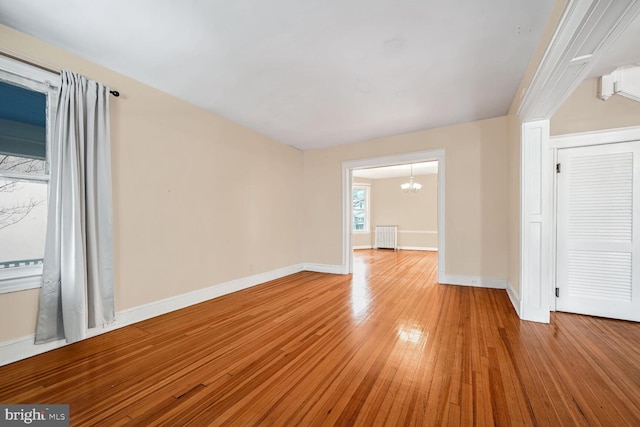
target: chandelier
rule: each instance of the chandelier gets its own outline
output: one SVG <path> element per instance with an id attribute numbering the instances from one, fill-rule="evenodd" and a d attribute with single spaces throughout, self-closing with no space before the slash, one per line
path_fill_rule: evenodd
<path id="1" fill-rule="evenodd" d="M 408 182 L 402 184 L 401 187 L 403 192 L 417 192 L 421 189 L 422 185 L 416 182 L 414 182 L 412 170 L 412 163 L 410 166 L 410 178 Z"/>

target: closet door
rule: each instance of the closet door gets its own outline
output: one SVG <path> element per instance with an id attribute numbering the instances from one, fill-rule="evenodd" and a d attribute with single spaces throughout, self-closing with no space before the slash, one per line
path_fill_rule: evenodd
<path id="1" fill-rule="evenodd" d="M 640 235 L 639 204 L 640 200 L 639 169 L 640 141 L 565 149 L 558 150 L 557 225 L 557 275 L 556 310 L 613 318 L 640 321 Z"/>

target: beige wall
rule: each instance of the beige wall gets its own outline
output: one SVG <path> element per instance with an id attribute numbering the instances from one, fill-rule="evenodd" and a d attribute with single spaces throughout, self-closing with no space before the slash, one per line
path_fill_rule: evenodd
<path id="1" fill-rule="evenodd" d="M 520 207 L 521 185 L 520 175 L 521 137 L 521 128 L 522 124 L 519 118 L 514 115 L 509 115 L 509 132 L 508 151 L 509 175 L 508 179 L 509 183 L 509 217 L 508 221 L 509 227 L 509 262 L 508 285 L 518 299 L 521 293 L 520 284 L 520 270 L 521 266 L 520 259 L 520 218 L 521 212 Z"/>
<path id="2" fill-rule="evenodd" d="M 597 98 L 598 86 L 598 79 L 589 79 L 580 84 L 577 88 L 552 117 L 550 121 L 550 135 L 557 135 L 589 131 L 640 125 L 640 102 L 633 101 L 620 95 L 614 95 L 605 102 Z"/>
<path id="3" fill-rule="evenodd" d="M 0 50 L 79 72 L 119 90 L 122 97 L 111 99 L 116 309 L 122 310 L 231 280 L 303 262 L 301 238 L 302 201 L 302 153 L 162 92 L 0 25 Z M 34 333 L 38 290 L 0 295 L 0 342 Z"/>
<path id="4" fill-rule="evenodd" d="M 354 232 L 352 236 L 352 244 L 353 248 L 358 249 L 372 248 L 372 237 L 373 235 L 371 231 L 366 232 Z"/>
<path id="5" fill-rule="evenodd" d="M 414 176 L 414 181 L 423 185 L 421 191 L 417 193 L 403 193 L 399 186 L 409 178 L 367 179 L 354 177 L 354 184 L 366 184 L 370 186 L 370 231 L 365 233 L 361 232 L 354 232 L 352 238 L 353 247 L 372 247 L 375 243 L 375 225 L 398 225 L 398 245 L 402 247 L 425 248 L 437 248 L 437 175 Z"/>
<path id="6" fill-rule="evenodd" d="M 308 196 L 305 200 L 304 212 L 305 222 L 303 243 L 305 262 L 337 265 L 341 264 L 342 249 L 341 186 L 341 171 L 343 161 L 434 149 L 446 149 L 446 273 L 506 279 L 508 274 L 508 168 L 507 160 L 508 120 L 506 116 L 497 118 L 323 149 L 303 152 L 305 190 Z"/>
<path id="7" fill-rule="evenodd" d="M 437 175 L 414 176 L 414 181 L 423 185 L 421 191 L 416 193 L 405 193 L 401 191 L 400 185 L 408 180 L 405 178 L 375 179 L 372 188 L 372 226 L 374 231 L 376 225 L 398 225 L 398 245 L 402 247 L 437 247 Z M 412 231 L 418 231 L 423 233 L 412 233 Z"/>

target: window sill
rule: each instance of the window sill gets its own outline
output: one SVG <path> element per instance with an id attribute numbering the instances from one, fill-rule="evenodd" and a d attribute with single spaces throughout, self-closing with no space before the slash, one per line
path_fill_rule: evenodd
<path id="1" fill-rule="evenodd" d="M 369 234 L 372 232 L 369 230 L 355 230 L 354 229 L 353 234 Z"/>
<path id="2" fill-rule="evenodd" d="M 20 268 L 8 270 L 0 270 L 0 294 L 40 288 L 42 284 L 42 265 Z"/>

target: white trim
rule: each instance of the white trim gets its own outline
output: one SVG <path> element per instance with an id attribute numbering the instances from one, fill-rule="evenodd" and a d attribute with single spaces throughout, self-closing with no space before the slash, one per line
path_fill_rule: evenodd
<path id="1" fill-rule="evenodd" d="M 342 216 L 343 220 L 342 229 L 342 274 L 350 274 L 353 270 L 353 257 L 351 223 L 351 213 L 352 203 L 350 193 L 353 179 L 352 174 L 353 170 L 428 161 L 438 161 L 438 177 L 437 200 L 438 246 L 439 250 L 438 265 L 438 279 L 443 278 L 445 274 L 445 232 L 446 228 L 445 221 L 445 176 L 445 149 L 438 149 L 418 152 L 412 152 L 387 156 L 346 161 L 342 161 Z"/>
<path id="2" fill-rule="evenodd" d="M 0 284 L 4 281 L 16 278 L 20 278 L 38 276 L 42 276 L 43 266 L 42 261 L 41 263 L 13 267 L 0 269 Z"/>
<path id="3" fill-rule="evenodd" d="M 599 145 L 635 141 L 640 140 L 640 126 L 633 126 L 629 127 L 583 132 L 571 134 L 565 134 L 551 137 L 549 143 L 549 148 L 554 149 L 569 148 L 582 146 Z"/>
<path id="4" fill-rule="evenodd" d="M 542 182 L 541 197 L 543 205 L 546 209 L 548 218 L 542 238 L 543 247 L 548 251 L 547 257 L 545 258 L 548 281 L 548 305 L 550 311 L 556 311 L 556 300 L 555 296 L 557 247 L 556 243 L 557 229 L 556 218 L 557 184 L 558 175 L 555 171 L 555 166 L 557 163 L 557 150 L 550 147 L 551 142 L 549 138 L 543 146 L 543 158 L 547 165 L 543 165 L 549 176 Z M 550 192 L 547 190 L 551 188 Z"/>
<path id="5" fill-rule="evenodd" d="M 426 251 L 438 251 L 438 248 L 436 247 L 429 247 L 409 246 L 399 246 L 398 249 L 401 250 L 407 250 Z"/>
<path id="6" fill-rule="evenodd" d="M 546 134 L 542 140 L 541 149 L 541 166 L 542 176 L 540 196 L 543 216 L 542 219 L 542 227 L 541 246 L 542 250 L 541 265 L 541 271 L 542 277 L 541 292 L 547 293 L 545 317 L 550 323 L 550 312 L 555 305 L 555 259 L 556 247 L 555 243 L 551 241 L 551 236 L 555 236 L 555 226 L 552 225 L 555 209 L 555 200 L 545 196 L 545 189 L 556 180 L 555 167 L 555 152 L 549 149 L 550 134 L 549 131 L 549 122 L 547 122 Z"/>
<path id="7" fill-rule="evenodd" d="M 61 79 L 60 75 L 49 72 L 36 67 L 4 56 L 0 52 L 0 81 L 6 81 L 46 95 L 46 133 L 47 165 L 49 161 L 50 146 L 53 137 L 55 120 L 59 93 L 58 89 L 61 85 Z"/>
<path id="8" fill-rule="evenodd" d="M 398 230 L 398 233 L 402 233 L 421 234 L 436 234 L 438 233 L 437 229 L 436 231 L 428 231 L 410 230 Z"/>
<path id="9" fill-rule="evenodd" d="M 61 79 L 59 75 L 25 63 L 5 56 L 0 53 L 0 69 L 10 73 L 19 78 L 26 78 L 38 83 L 43 83 L 48 86 L 59 88 L 61 85 Z"/>
<path id="10" fill-rule="evenodd" d="M 500 278 L 492 278 L 475 276 L 459 275 L 446 275 L 443 280 L 437 280 L 440 284 L 486 288 L 497 289 L 507 289 L 507 280 Z"/>
<path id="11" fill-rule="evenodd" d="M 309 271 L 322 273 L 335 274 L 347 274 L 344 271 L 343 266 L 339 265 L 332 265 L 313 263 L 303 263 L 303 271 Z"/>
<path id="12" fill-rule="evenodd" d="M 521 139 L 521 167 L 520 176 L 521 188 L 520 249 L 521 263 L 520 280 L 521 288 L 519 313 L 522 319 L 545 323 L 550 323 L 550 287 L 553 280 L 550 267 L 552 247 L 548 243 L 548 237 L 551 231 L 549 225 L 550 211 L 551 207 L 547 199 L 543 197 L 543 188 L 553 179 L 552 162 L 548 157 L 549 123 L 548 119 L 535 122 L 523 123 Z"/>
<path id="13" fill-rule="evenodd" d="M 297 264 L 290 266 L 281 268 L 238 279 L 233 280 L 173 297 L 139 306 L 125 311 L 127 315 L 125 318 L 127 325 L 177 310 L 212 299 L 248 288 L 302 271 L 303 269 L 301 264 Z"/>
<path id="14" fill-rule="evenodd" d="M 302 271 L 304 264 L 297 264 L 277 269 L 243 278 L 229 281 L 205 288 L 124 310 L 117 313 L 115 322 L 100 328 L 89 329 L 87 338 L 92 337 L 148 319 L 212 299 Z M 41 345 L 34 345 L 35 334 L 0 343 L 0 366 L 55 349 L 66 345 L 65 341 L 61 340 Z"/>
<path id="15" fill-rule="evenodd" d="M 25 181 L 39 183 L 46 183 L 48 186 L 50 179 L 50 175 L 40 175 L 25 173 L 5 171 L 0 171 L 0 179 L 14 180 L 19 181 Z"/>
<path id="16" fill-rule="evenodd" d="M 640 2 L 633 0 L 628 2 L 605 0 L 592 0 L 588 1 L 570 0 L 567 5 L 553 35 L 517 110 L 517 114 L 524 122 L 551 118 L 554 113 L 591 71 L 593 67 L 640 12 Z M 593 46 L 586 56 L 582 53 L 586 45 Z M 605 19 L 589 19 L 596 16 Z"/>
<path id="17" fill-rule="evenodd" d="M 42 275 L 41 274 L 26 276 L 16 277 L 5 279 L 0 280 L 0 294 L 2 294 L 20 291 L 32 289 L 36 289 L 41 288 L 42 282 Z"/>
<path id="18" fill-rule="evenodd" d="M 0 366 L 2 366 L 43 353 L 65 346 L 67 343 L 63 340 L 54 341 L 45 344 L 37 345 L 34 344 L 35 338 L 35 333 L 27 336 L 22 337 L 12 340 L 0 343 Z"/>
<path id="19" fill-rule="evenodd" d="M 511 303 L 517 314 L 519 318 L 520 316 L 520 304 L 521 304 L 520 300 L 518 296 L 516 296 L 513 285 L 509 282 L 508 281 L 506 291 Z"/>
<path id="20" fill-rule="evenodd" d="M 400 246 L 399 245 L 398 250 L 406 250 L 427 251 L 433 251 L 437 252 L 439 248 L 435 247 L 430 247 L 408 246 Z M 374 249 L 373 246 L 369 245 L 363 245 L 359 246 L 354 246 L 353 249 L 355 250 L 359 250 Z"/>
<path id="21" fill-rule="evenodd" d="M 58 88 L 61 84 L 60 76 L 55 74 L 7 57 L 0 54 L 0 81 L 26 88 L 32 91 L 44 94 L 46 98 L 46 122 L 45 126 L 46 138 L 46 162 L 48 170 L 50 145 L 53 135 L 58 96 Z M 41 284 L 42 265 L 35 267 L 22 267 L 5 271 L 0 271 L 0 294 L 11 292 L 40 288 Z M 0 177 L 7 179 L 14 179 L 32 182 L 45 182 L 49 184 L 49 175 L 36 175 L 8 172 L 0 172 Z M 4 120 L 2 124 L 6 127 L 11 123 Z M 26 125 L 26 128 L 32 129 L 34 128 Z M 10 126 L 19 126 L 15 124 Z"/>
<path id="22" fill-rule="evenodd" d="M 341 206 L 342 222 L 342 239 L 343 243 L 341 264 L 342 274 L 350 274 L 352 271 L 353 260 L 352 237 L 353 230 L 352 221 L 352 190 L 353 182 L 352 169 L 346 168 L 343 161 L 342 170 L 342 202 Z"/>

